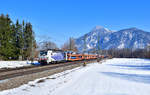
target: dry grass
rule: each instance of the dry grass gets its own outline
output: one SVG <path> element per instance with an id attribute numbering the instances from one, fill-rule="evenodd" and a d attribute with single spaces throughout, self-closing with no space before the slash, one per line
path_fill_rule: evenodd
<path id="1" fill-rule="evenodd" d="M 36 82 L 39 83 L 45 82 L 45 80 L 43 79 L 40 80 Z"/>
<path id="2" fill-rule="evenodd" d="M 54 77 L 52 78 L 45 78 L 48 79 L 57 79 Z"/>

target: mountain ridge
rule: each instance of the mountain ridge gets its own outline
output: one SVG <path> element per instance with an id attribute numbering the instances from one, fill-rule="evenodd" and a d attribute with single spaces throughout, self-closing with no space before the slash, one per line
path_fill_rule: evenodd
<path id="1" fill-rule="evenodd" d="M 135 27 L 128 28 L 117 31 L 114 32 L 114 31 L 108 29 L 101 26 L 97 26 L 95 27 L 88 33 L 87 33 L 84 35 L 76 39 L 76 45 L 79 51 L 81 52 L 85 49 L 83 49 L 84 43 L 84 39 L 86 43 L 86 51 L 92 50 L 95 49 L 97 49 L 99 45 L 101 49 L 110 49 L 115 48 L 120 49 L 124 48 L 141 49 L 146 47 L 150 42 L 150 32 L 145 31 L 141 29 L 139 29 Z M 99 38 L 99 42 L 98 40 Z"/>

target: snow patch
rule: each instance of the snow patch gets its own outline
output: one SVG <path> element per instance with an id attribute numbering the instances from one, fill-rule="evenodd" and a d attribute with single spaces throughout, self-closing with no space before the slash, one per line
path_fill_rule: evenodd
<path id="1" fill-rule="evenodd" d="M 19 67 L 30 66 L 31 64 L 30 65 L 31 61 L 0 61 L 0 68 L 15 68 Z M 36 60 L 35 62 L 37 62 Z"/>
<path id="2" fill-rule="evenodd" d="M 80 67 L 70 70 L 65 71 L 51 76 L 35 80 L 36 81 L 29 82 L 29 83 L 18 88 L 13 89 L 0 92 L 0 95 L 149 95 L 150 85 L 150 69 L 145 69 L 149 67 L 150 67 L 150 60 L 142 59 L 117 58 L 113 58 L 105 61 L 101 64 L 96 63 L 90 64 L 89 64 L 85 67 Z M 37 81 L 41 81 L 40 83 Z"/>

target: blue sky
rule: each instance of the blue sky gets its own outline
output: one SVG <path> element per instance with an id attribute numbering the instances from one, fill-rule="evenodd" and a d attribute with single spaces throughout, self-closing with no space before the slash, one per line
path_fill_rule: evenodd
<path id="1" fill-rule="evenodd" d="M 103 26 L 111 30 L 119 30 L 124 28 L 135 27 L 148 31 L 150 31 L 150 0 L 1 0 L 0 3 L 0 13 L 4 13 L 5 15 L 7 12 L 14 21 L 18 18 L 20 20 L 30 21 L 33 25 L 33 28 L 36 34 L 36 39 L 45 39 L 45 38 L 49 37 L 51 41 L 53 41 L 60 46 L 70 37 L 75 37 L 75 38 L 79 37 L 88 32 L 94 27 L 97 25 Z M 43 37 L 43 36 L 47 36 L 47 37 Z"/>

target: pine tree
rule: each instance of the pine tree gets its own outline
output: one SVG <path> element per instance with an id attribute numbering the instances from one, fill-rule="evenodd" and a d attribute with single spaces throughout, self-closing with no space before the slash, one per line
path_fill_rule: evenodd
<path id="1" fill-rule="evenodd" d="M 31 23 L 26 23 L 24 33 L 24 50 L 25 58 L 29 59 L 30 58 L 33 56 L 33 51 L 35 50 L 36 46 L 36 42 L 34 36 L 34 32 L 33 32 Z"/>
<path id="2" fill-rule="evenodd" d="M 13 59 L 16 60 L 18 59 L 19 55 L 17 54 L 18 50 L 18 48 L 16 46 L 17 42 L 16 37 L 16 29 L 15 24 L 12 24 L 11 27 L 12 35 L 11 33 L 12 37 L 12 44 L 14 48 L 14 52 Z"/>
<path id="3" fill-rule="evenodd" d="M 12 22 L 7 14 L 6 16 L 2 15 L 1 15 L 0 20 L 1 18 L 0 23 L 0 27 L 1 25 L 0 30 L 0 39 L 1 37 L 0 42 L 1 46 L 0 47 L 0 54 L 2 57 L 2 58 L 6 60 L 11 59 L 14 57 L 14 47 L 12 43 L 13 43 L 12 28 L 11 26 Z"/>
<path id="4" fill-rule="evenodd" d="M 23 40 L 22 53 L 22 58 L 25 59 L 25 50 L 24 52 L 25 48 L 25 39 L 24 35 L 25 29 L 25 23 L 23 19 L 22 24 L 22 34 Z"/>
<path id="5" fill-rule="evenodd" d="M 17 19 L 16 24 L 16 47 L 17 49 L 16 54 L 17 54 L 19 58 L 20 55 L 22 59 L 23 51 L 23 46 L 24 42 L 23 37 L 23 31 L 21 23 L 20 25 L 18 20 Z"/>

